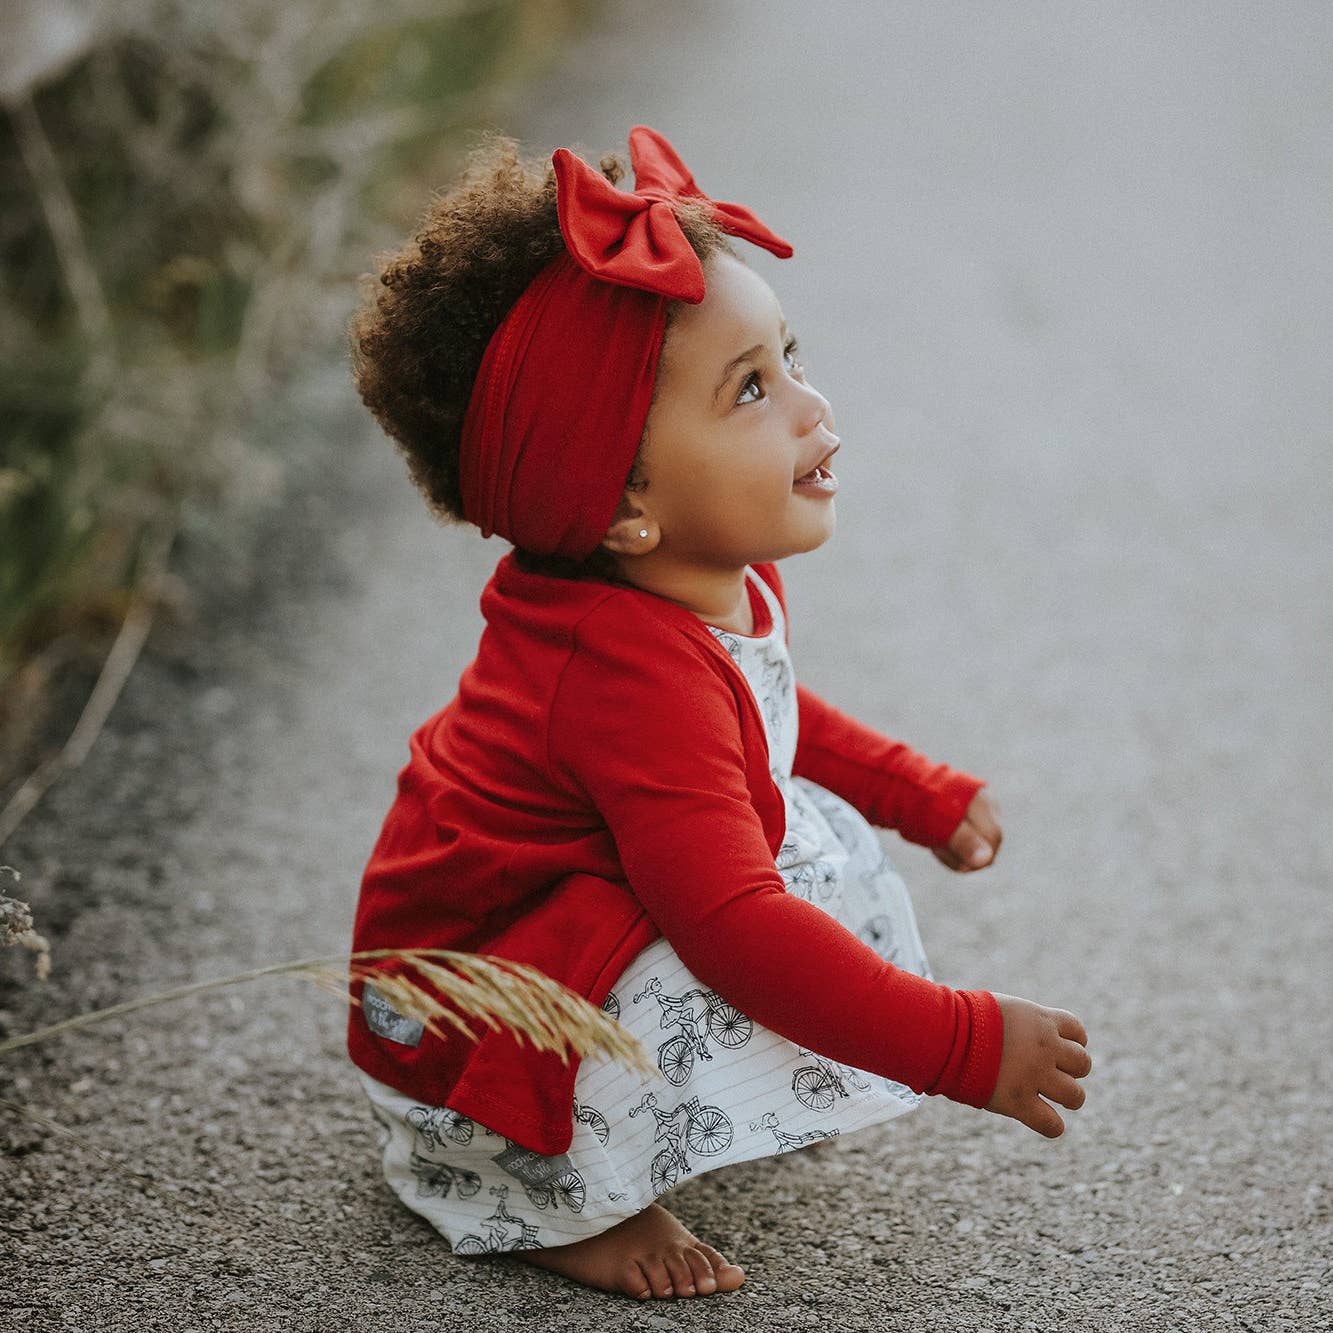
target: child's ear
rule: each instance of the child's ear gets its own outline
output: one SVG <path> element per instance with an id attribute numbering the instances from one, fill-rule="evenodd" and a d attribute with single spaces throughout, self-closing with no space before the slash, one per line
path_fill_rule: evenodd
<path id="1" fill-rule="evenodd" d="M 641 513 L 632 512 L 615 517 L 600 545 L 616 554 L 627 556 L 645 554 L 657 545 L 659 538 L 659 531 L 655 521 Z"/>

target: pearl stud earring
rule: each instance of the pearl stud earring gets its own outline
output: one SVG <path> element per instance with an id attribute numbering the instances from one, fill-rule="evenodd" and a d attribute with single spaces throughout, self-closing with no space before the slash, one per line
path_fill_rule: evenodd
<path id="1" fill-rule="evenodd" d="M 649 532 L 645 529 L 646 530 L 640 530 L 639 535 L 641 537 L 647 537 Z"/>

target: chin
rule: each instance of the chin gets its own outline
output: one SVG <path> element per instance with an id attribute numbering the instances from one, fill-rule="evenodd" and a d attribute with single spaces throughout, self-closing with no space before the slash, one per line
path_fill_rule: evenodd
<path id="1" fill-rule="evenodd" d="M 798 546 L 792 548 L 785 553 L 789 555 L 807 553 L 818 549 L 827 543 L 833 535 L 835 530 L 831 523 L 824 532 L 816 535 L 811 539 Z M 782 557 L 772 557 L 777 559 Z"/>
<path id="2" fill-rule="evenodd" d="M 831 508 L 833 502 L 830 499 L 830 513 L 828 522 L 825 524 L 822 532 L 806 550 L 812 550 L 824 545 L 834 534 L 836 530 L 836 515 Z"/>

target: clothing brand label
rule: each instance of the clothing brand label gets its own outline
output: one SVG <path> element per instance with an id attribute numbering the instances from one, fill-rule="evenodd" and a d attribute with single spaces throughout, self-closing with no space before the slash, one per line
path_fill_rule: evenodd
<path id="1" fill-rule="evenodd" d="M 423 1024 L 404 1015 L 394 1008 L 372 983 L 365 983 L 362 996 L 362 1009 L 367 1025 L 371 1031 L 384 1038 L 408 1046 L 420 1045 L 424 1030 Z"/>
<path id="2" fill-rule="evenodd" d="M 512 1143 L 492 1158 L 503 1170 L 529 1185 L 545 1185 L 561 1174 L 572 1170 L 572 1163 L 568 1153 L 546 1156 Z"/>

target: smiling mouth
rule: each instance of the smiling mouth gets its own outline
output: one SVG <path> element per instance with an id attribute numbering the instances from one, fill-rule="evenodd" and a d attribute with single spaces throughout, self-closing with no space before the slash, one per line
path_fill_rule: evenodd
<path id="1" fill-rule="evenodd" d="M 830 494 L 837 490 L 838 483 L 836 477 L 827 466 L 832 457 L 838 451 L 841 442 L 838 437 L 832 436 L 832 443 L 816 466 L 795 481 L 793 488 L 810 489 Z"/>
<path id="2" fill-rule="evenodd" d="M 798 489 L 825 494 L 837 493 L 838 481 L 835 475 L 827 468 L 821 465 L 796 480 L 793 486 L 794 490 Z"/>

